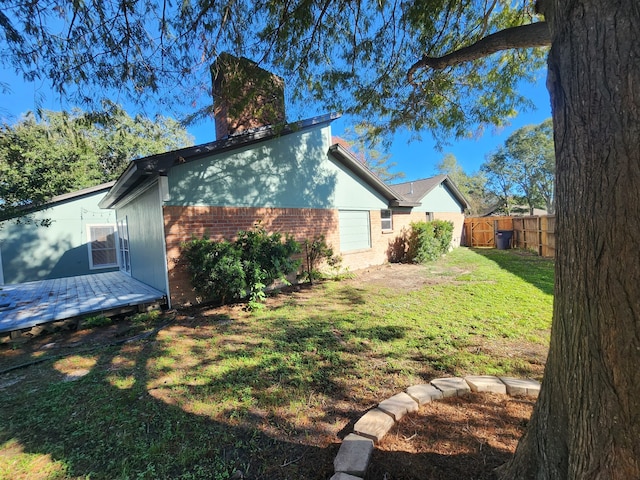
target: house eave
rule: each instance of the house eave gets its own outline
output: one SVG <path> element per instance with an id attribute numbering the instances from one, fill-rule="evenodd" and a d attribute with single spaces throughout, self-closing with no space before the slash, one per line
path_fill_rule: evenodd
<path id="1" fill-rule="evenodd" d="M 459 190 L 453 181 L 447 176 L 442 183 L 446 183 L 447 186 L 462 206 L 464 210 L 469 209 L 470 205 L 464 196 Z"/>
<path id="2" fill-rule="evenodd" d="M 329 153 L 335 158 L 352 171 L 368 185 L 384 197 L 390 207 L 412 207 L 419 206 L 421 203 L 411 202 L 404 199 L 386 184 L 373 172 L 361 162 L 348 150 L 339 144 L 334 144 L 329 147 Z"/>

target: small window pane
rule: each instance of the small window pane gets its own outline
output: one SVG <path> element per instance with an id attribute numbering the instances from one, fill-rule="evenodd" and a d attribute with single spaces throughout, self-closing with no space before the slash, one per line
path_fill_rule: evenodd
<path id="1" fill-rule="evenodd" d="M 90 239 L 89 243 L 90 263 L 90 268 L 101 268 L 117 266 L 117 254 L 116 243 L 115 226 L 110 225 L 102 226 L 89 226 L 89 233 Z"/>
<path id="2" fill-rule="evenodd" d="M 391 210 L 381 210 L 381 226 L 382 230 L 392 230 L 393 226 L 392 225 L 392 214 Z"/>

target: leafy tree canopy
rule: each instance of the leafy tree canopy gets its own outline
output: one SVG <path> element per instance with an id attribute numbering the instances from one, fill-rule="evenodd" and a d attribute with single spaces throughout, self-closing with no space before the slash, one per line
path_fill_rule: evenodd
<path id="1" fill-rule="evenodd" d="M 390 182 L 405 177 L 405 172 L 392 171 L 398 164 L 391 161 L 391 154 L 381 152 L 380 145 L 384 143 L 377 137 L 369 132 L 373 128 L 365 123 L 361 123 L 353 128 L 347 129 L 344 134 L 346 138 L 335 138 L 339 143 L 343 143 L 355 154 L 359 161 L 369 168 L 372 171 L 384 182 Z"/>
<path id="2" fill-rule="evenodd" d="M 444 155 L 436 166 L 436 170 L 441 174 L 446 174 L 453 181 L 469 203 L 469 209 L 468 213 L 471 215 L 478 215 L 482 214 L 497 201 L 494 194 L 487 189 L 487 179 L 484 173 L 480 171 L 471 174 L 467 174 L 457 160 L 454 154 L 449 153 Z"/>
<path id="3" fill-rule="evenodd" d="M 12 217 L 24 206 L 38 205 L 55 196 L 116 179 L 124 170 L 131 159 L 163 152 L 192 144 L 193 140 L 177 121 L 169 118 L 159 117 L 154 120 L 138 116 L 132 118 L 117 105 L 105 104 L 105 109 L 99 113 L 75 110 L 70 113 L 64 112 L 43 111 L 39 117 L 30 112 L 13 125 L 4 124 L 0 126 L 0 218 Z"/>
<path id="4" fill-rule="evenodd" d="M 549 45 L 548 31 L 535 14 L 532 0 L 517 2 L 509 0 L 417 0 L 412 2 L 368 0 L 221 1 L 159 1 L 105 2 L 101 0 L 66 2 L 6 0 L 0 16 L 3 61 L 29 80 L 47 79 L 59 93 L 89 105 L 108 91 L 119 90 L 141 104 L 178 102 L 188 106 L 194 118 L 210 113 L 210 66 L 221 51 L 248 57 L 285 78 L 293 105 L 302 105 L 308 114 L 308 100 L 320 100 L 325 110 L 342 112 L 375 123 L 374 135 L 406 126 L 415 131 L 430 129 L 440 135 L 463 135 L 486 124 L 501 124 L 527 102 L 515 89 L 522 80 L 531 80 L 542 65 L 544 52 L 538 48 L 522 50 L 504 48 Z M 494 40 L 484 49 L 496 55 L 463 63 L 455 61 L 440 71 L 427 68 L 429 59 L 471 45 L 488 36 Z M 533 23 L 541 39 L 530 35 L 506 45 L 498 31 Z"/>
<path id="5" fill-rule="evenodd" d="M 481 168 L 487 177 L 489 187 L 502 202 L 506 213 L 510 215 L 512 205 L 516 199 L 522 200 L 527 206 L 531 213 L 535 207 L 545 208 L 549 213 L 554 213 L 555 194 L 555 155 L 553 141 L 553 128 L 551 118 L 538 125 L 529 125 L 516 130 L 497 151 L 490 155 Z"/>

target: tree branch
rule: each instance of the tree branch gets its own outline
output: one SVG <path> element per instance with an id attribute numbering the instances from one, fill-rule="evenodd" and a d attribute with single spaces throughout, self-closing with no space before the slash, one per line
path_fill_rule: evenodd
<path id="1" fill-rule="evenodd" d="M 471 45 L 460 49 L 441 57 L 434 57 L 424 56 L 409 68 L 407 75 L 408 82 L 413 85 L 417 84 L 413 78 L 416 71 L 422 68 L 430 68 L 438 70 L 457 65 L 461 63 L 478 59 L 499 51 L 510 49 L 549 46 L 551 42 L 550 33 L 546 22 L 537 22 L 535 23 L 505 29 L 483 38 Z"/>

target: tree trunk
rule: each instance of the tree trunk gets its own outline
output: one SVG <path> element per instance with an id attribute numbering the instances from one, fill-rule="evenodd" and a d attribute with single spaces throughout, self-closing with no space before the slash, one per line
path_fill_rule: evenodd
<path id="1" fill-rule="evenodd" d="M 551 93 L 557 166 L 556 216 L 558 233 L 554 314 L 550 349 L 541 394 L 528 428 L 512 461 L 498 470 L 501 479 L 640 479 L 640 21 L 640 2 L 636 0 L 550 0 L 545 15 L 550 25 L 552 44 L 549 60 L 548 87 Z"/>

